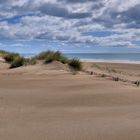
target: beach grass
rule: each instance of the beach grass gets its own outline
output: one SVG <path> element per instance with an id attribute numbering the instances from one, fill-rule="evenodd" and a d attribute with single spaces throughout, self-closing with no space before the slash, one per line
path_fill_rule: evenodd
<path id="1" fill-rule="evenodd" d="M 34 65 L 38 62 L 36 61 L 43 61 L 44 64 L 46 64 L 50 63 L 54 61 L 57 61 L 61 63 L 66 64 L 73 70 L 78 71 L 82 70 L 82 64 L 79 59 L 73 58 L 75 59 L 70 59 L 63 55 L 61 52 L 57 51 L 48 51 L 50 50 L 42 52 L 35 56 L 30 58 L 25 58 L 21 56 L 21 55 L 17 53 L 13 53 L 4 51 L 0 51 L 0 55 L 4 58 L 5 62 L 9 63 L 10 64 L 10 68 L 15 68 L 25 65 Z"/>
<path id="2" fill-rule="evenodd" d="M 82 70 L 82 64 L 79 59 L 75 59 L 75 58 L 71 60 L 70 60 L 68 64 L 69 64 L 70 67 L 77 71 L 78 71 Z"/>
<path id="3" fill-rule="evenodd" d="M 53 61 L 58 61 L 64 64 L 68 63 L 68 61 L 69 61 L 67 57 L 64 56 L 61 52 L 57 51 L 56 52 L 54 51 L 45 51 L 47 52 L 42 52 L 36 56 L 34 57 L 39 60 L 44 60 L 44 62 L 45 64 L 50 63 Z"/>
<path id="4" fill-rule="evenodd" d="M 56 52 L 52 51 L 45 51 L 47 52 L 42 52 L 38 55 L 34 58 L 36 58 L 40 60 L 43 60 L 45 64 L 46 64 L 50 63 L 54 61 L 58 61 L 64 64 L 68 64 L 72 69 L 78 71 L 82 70 L 82 64 L 79 59 L 74 59 L 76 58 L 72 59 L 69 59 L 62 54 L 61 52 L 57 51 Z"/>
<path id="5" fill-rule="evenodd" d="M 16 53 L 8 53 L 4 55 L 3 56 L 4 60 L 8 63 L 12 63 L 18 56 L 19 59 L 20 55 Z"/>
<path id="6" fill-rule="evenodd" d="M 16 68 L 24 65 L 25 63 L 25 59 L 22 57 L 17 57 L 11 62 L 10 66 L 11 70 L 12 68 Z"/>

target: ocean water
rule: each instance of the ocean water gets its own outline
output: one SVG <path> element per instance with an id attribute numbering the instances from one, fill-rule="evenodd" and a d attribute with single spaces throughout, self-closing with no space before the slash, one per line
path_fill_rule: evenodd
<path id="1" fill-rule="evenodd" d="M 140 64 L 140 53 L 65 53 L 63 54 L 69 58 L 75 58 L 79 59 L 83 61 L 88 61 L 103 62 L 112 62 L 121 63 L 119 62 L 124 63 L 136 63 Z M 35 55 L 37 54 L 21 54 L 25 57 L 30 57 Z"/>
<path id="2" fill-rule="evenodd" d="M 68 53 L 70 54 L 66 54 L 64 55 L 70 58 L 77 58 L 84 61 L 90 61 L 105 62 L 116 62 L 120 63 L 118 62 L 127 63 L 140 63 L 140 53 Z"/>

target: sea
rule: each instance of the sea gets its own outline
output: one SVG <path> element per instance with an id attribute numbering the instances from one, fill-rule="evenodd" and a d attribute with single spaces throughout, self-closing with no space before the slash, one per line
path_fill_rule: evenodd
<path id="1" fill-rule="evenodd" d="M 133 63 L 140 64 L 140 53 L 64 53 L 65 56 L 69 58 L 73 58 L 80 59 L 82 61 L 97 62 L 106 62 L 121 63 Z M 30 57 L 35 55 L 37 54 L 21 54 L 25 57 Z"/>

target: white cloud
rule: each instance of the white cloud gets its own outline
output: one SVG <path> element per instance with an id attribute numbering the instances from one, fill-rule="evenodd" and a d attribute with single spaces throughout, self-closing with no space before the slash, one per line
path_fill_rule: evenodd
<path id="1" fill-rule="evenodd" d="M 78 42 L 98 44 L 104 46 L 120 46 L 135 47 L 134 41 L 138 41 L 139 40 L 138 36 L 140 35 L 140 0 L 123 0 L 125 1 L 119 0 L 87 0 L 86 2 L 83 0 L 17 0 L 12 1 L 8 0 L 0 0 L 1 4 L 0 9 L 0 37 L 10 39 L 40 39 L 59 40 L 63 42 L 73 42 L 78 43 Z M 89 35 L 82 35 L 83 32 L 96 32 L 97 30 L 104 31 L 117 32 L 109 36 L 105 36 L 101 37 Z"/>

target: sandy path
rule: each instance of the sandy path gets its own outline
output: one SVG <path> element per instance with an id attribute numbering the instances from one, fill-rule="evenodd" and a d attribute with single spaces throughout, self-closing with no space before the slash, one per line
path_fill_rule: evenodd
<path id="1" fill-rule="evenodd" d="M 96 77 L 83 74 L 79 75 L 63 74 L 55 74 L 50 72 L 49 75 L 0 75 L 1 80 L 0 81 L 0 139 L 5 140 L 140 140 L 140 88 L 130 85 L 126 85 L 120 82 L 115 82 Z"/>

